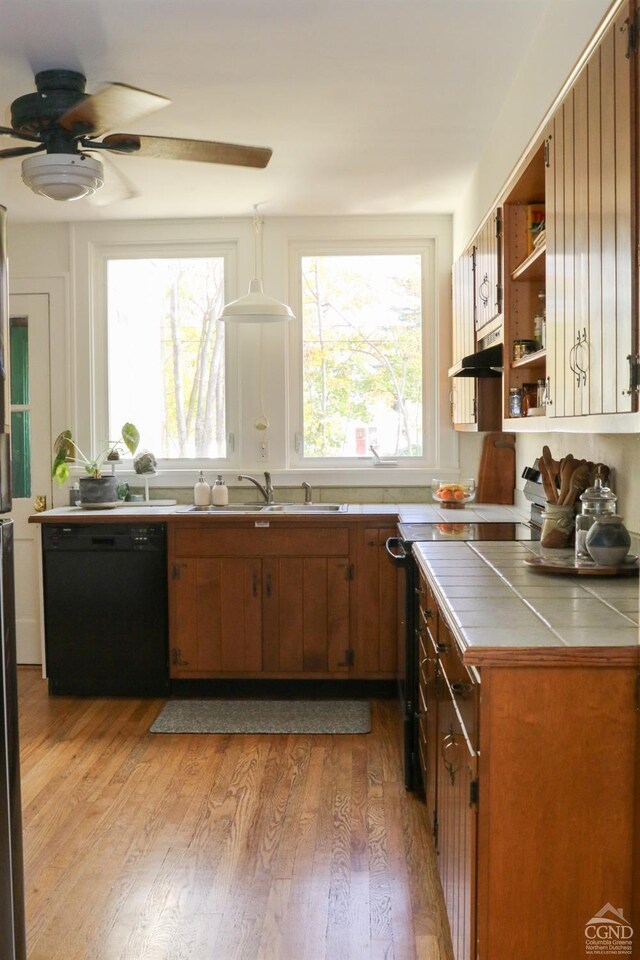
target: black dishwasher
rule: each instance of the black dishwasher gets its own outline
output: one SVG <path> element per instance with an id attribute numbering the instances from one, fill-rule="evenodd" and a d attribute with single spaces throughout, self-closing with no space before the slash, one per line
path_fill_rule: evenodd
<path id="1" fill-rule="evenodd" d="M 49 688 L 51 694 L 90 696 L 164 696 L 169 692 L 166 533 L 164 524 L 142 525 L 90 523 L 42 526 L 46 666 Z"/>

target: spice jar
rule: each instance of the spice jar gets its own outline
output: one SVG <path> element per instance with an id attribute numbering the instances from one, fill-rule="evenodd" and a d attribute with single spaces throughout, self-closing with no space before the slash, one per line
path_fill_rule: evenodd
<path id="1" fill-rule="evenodd" d="M 513 361 L 517 361 L 522 359 L 530 353 L 534 352 L 538 349 L 538 345 L 535 340 L 529 339 L 515 339 L 513 342 L 512 353 L 513 351 Z"/>
<path id="2" fill-rule="evenodd" d="M 509 417 L 522 417 L 522 395 L 520 389 L 517 387 L 512 387 L 509 392 Z"/>
<path id="3" fill-rule="evenodd" d="M 538 397 L 537 383 L 524 383 L 522 390 L 522 415 L 527 416 L 530 409 L 537 407 L 537 395 Z"/>

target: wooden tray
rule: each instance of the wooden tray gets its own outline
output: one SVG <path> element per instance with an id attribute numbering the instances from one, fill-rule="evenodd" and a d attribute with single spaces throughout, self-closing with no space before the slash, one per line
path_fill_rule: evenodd
<path id="1" fill-rule="evenodd" d="M 568 561 L 566 556 L 556 558 L 533 556 L 524 560 L 525 565 L 541 572 L 578 576 L 584 575 L 595 576 L 637 576 L 640 569 L 640 564 L 637 556 L 629 556 L 624 563 L 616 566 L 608 566 L 600 565 L 592 561 L 583 561 L 577 564 L 573 561 Z"/>

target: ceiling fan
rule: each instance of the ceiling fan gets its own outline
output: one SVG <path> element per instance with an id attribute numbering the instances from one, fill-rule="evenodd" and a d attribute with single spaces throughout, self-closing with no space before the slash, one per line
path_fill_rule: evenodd
<path id="1" fill-rule="evenodd" d="M 215 142 L 121 133 L 104 133 L 169 104 L 170 99 L 123 84 L 113 83 L 93 96 L 85 93 L 86 79 L 80 72 L 61 69 L 49 69 L 35 74 L 36 91 L 19 97 L 11 105 L 11 127 L 0 127 L 0 135 L 12 137 L 30 144 L 0 150 L 0 159 L 24 156 L 22 178 L 33 191 L 57 200 L 75 200 L 96 192 L 105 183 L 102 162 L 90 156 L 89 152 L 107 151 L 116 154 L 265 168 L 273 152 L 266 148 Z"/>

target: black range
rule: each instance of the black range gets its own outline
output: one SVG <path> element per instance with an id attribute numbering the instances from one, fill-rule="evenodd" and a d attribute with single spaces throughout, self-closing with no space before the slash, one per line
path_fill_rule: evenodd
<path id="1" fill-rule="evenodd" d="M 388 539 L 386 543 L 387 552 L 394 564 L 403 568 L 405 573 L 405 651 L 403 675 L 400 682 L 403 712 L 404 766 L 405 788 L 412 791 L 419 783 L 417 755 L 418 707 L 417 694 L 417 677 L 418 673 L 417 654 L 416 617 L 418 576 L 416 563 L 412 553 L 413 543 L 420 542 L 516 541 L 539 539 L 539 530 L 525 522 L 511 521 L 467 521 L 461 520 L 406 522 L 398 523 L 398 536 Z"/>

